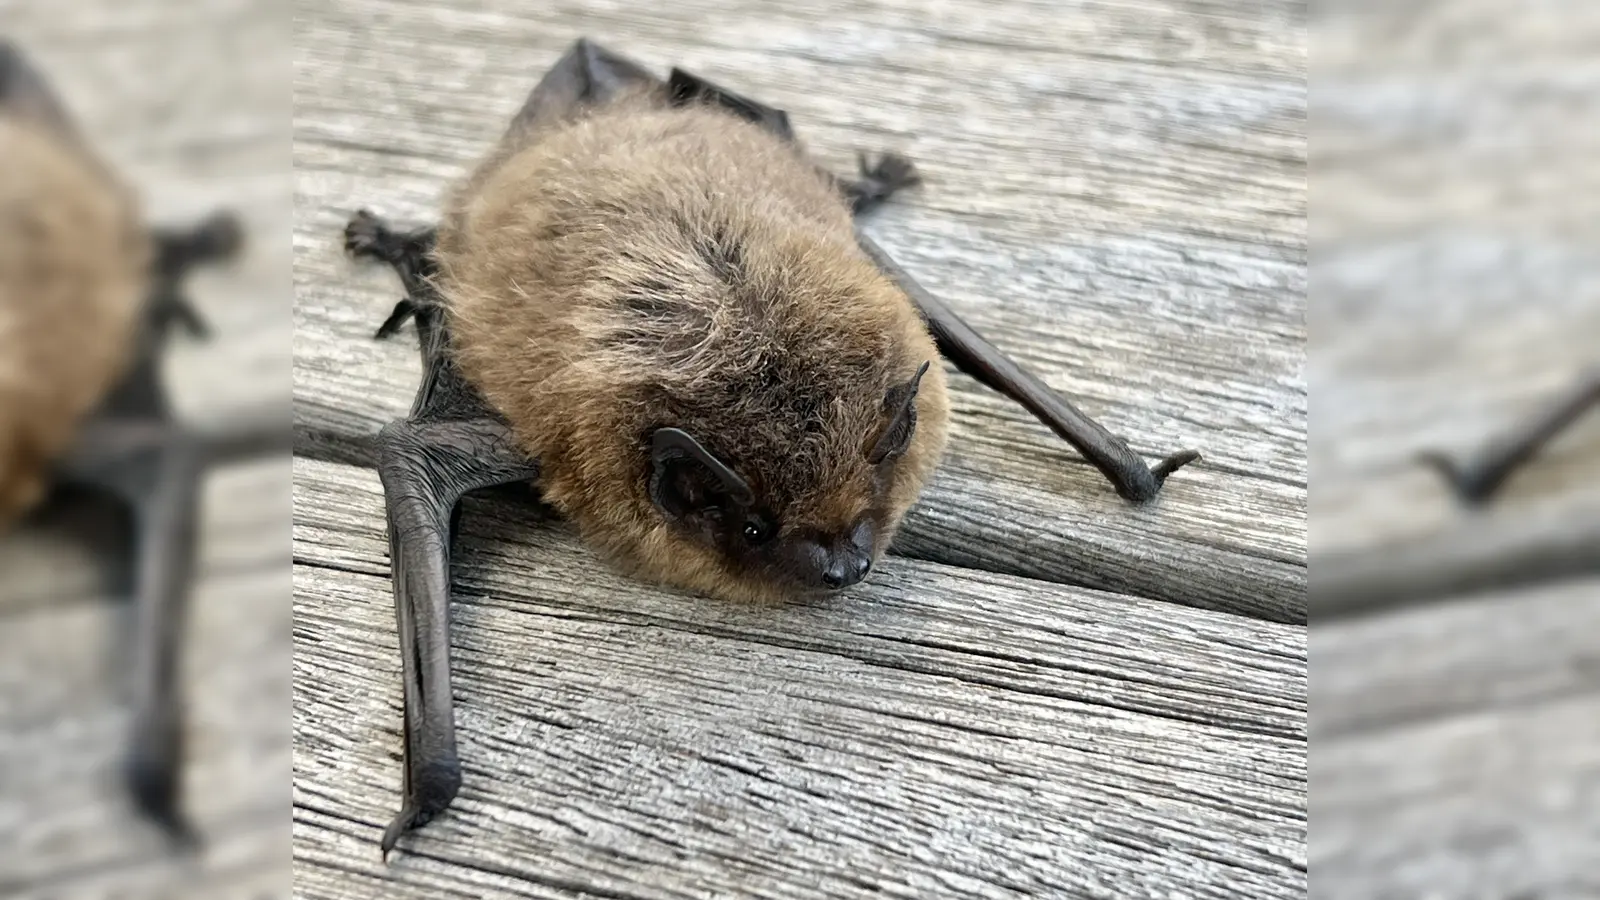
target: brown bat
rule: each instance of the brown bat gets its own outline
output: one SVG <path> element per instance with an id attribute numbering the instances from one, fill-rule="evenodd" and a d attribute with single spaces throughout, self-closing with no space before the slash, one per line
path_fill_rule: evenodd
<path id="1" fill-rule="evenodd" d="M 348 251 L 394 265 L 408 293 L 377 333 L 386 337 L 414 316 L 426 371 L 410 417 L 383 428 L 378 443 L 403 659 L 406 763 L 403 809 L 381 839 L 385 856 L 404 831 L 427 822 L 450 804 L 460 785 L 448 662 L 449 546 L 464 493 L 510 482 L 529 482 L 607 558 L 641 578 L 730 599 L 781 598 L 848 587 L 866 578 L 941 459 L 950 411 L 940 357 L 1019 403 L 1086 455 L 1130 501 L 1150 500 L 1170 473 L 1199 457 L 1185 450 L 1150 468 L 1127 446 L 992 346 L 920 286 L 856 227 L 855 219 L 918 179 L 909 161 L 888 155 L 848 182 L 808 161 L 784 114 L 675 68 L 666 80 L 589 41 L 579 40 L 540 81 L 496 148 L 450 197 L 440 226 L 400 230 L 362 210 L 345 229 Z"/>
<path id="2" fill-rule="evenodd" d="M 182 278 L 194 265 L 231 258 L 240 246 L 241 230 L 232 216 L 220 213 L 189 229 L 151 229 L 142 222 L 137 196 L 90 150 L 50 89 L 15 46 L 0 38 L 0 532 L 16 526 L 55 498 L 75 490 L 107 495 L 131 513 L 135 613 L 132 640 L 134 714 L 125 780 L 139 809 L 180 840 L 194 837 L 178 810 L 182 718 L 176 690 L 179 639 L 193 573 L 199 488 L 204 470 L 211 463 L 286 448 L 289 431 L 282 416 L 246 419 L 210 433 L 187 428 L 174 420 L 158 365 L 169 325 L 180 322 L 198 337 L 206 331 L 181 291 Z"/>

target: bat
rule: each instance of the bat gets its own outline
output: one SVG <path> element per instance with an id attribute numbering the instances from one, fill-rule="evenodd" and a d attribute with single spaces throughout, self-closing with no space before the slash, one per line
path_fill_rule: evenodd
<path id="1" fill-rule="evenodd" d="M 376 333 L 384 339 L 414 319 L 425 371 L 410 413 L 379 431 L 375 456 L 384 491 L 403 674 L 404 772 L 402 808 L 380 839 L 385 859 L 405 832 L 426 824 L 449 806 L 461 786 L 448 657 L 449 563 L 461 498 L 470 491 L 525 481 L 610 562 L 642 579 L 728 599 L 773 599 L 847 588 L 866 579 L 942 456 L 950 410 L 940 358 L 1024 407 L 1086 457 L 1129 502 L 1150 501 L 1171 473 L 1199 458 L 1197 451 L 1176 452 L 1151 467 L 1116 437 L 993 346 L 920 285 L 856 226 L 859 218 L 921 179 L 901 156 L 861 157 L 858 178 L 839 178 L 808 159 L 784 113 L 675 67 L 666 78 L 582 38 L 543 76 L 488 157 L 450 195 L 438 226 L 401 227 L 362 209 L 345 226 L 346 251 L 394 267 L 406 294 Z"/>
<path id="2" fill-rule="evenodd" d="M 146 227 L 136 197 L 89 147 L 45 80 L 15 44 L 0 38 L 0 529 L 17 526 L 72 492 L 101 496 L 129 513 L 134 611 L 131 640 L 133 718 L 122 776 L 138 810 L 180 844 L 193 847 L 196 837 L 179 808 L 182 718 L 176 682 L 179 648 L 194 570 L 199 489 L 204 471 L 211 465 L 289 448 L 289 431 L 282 413 L 252 414 L 218 428 L 194 429 L 175 419 L 161 372 L 162 353 L 170 329 L 180 326 L 198 339 L 209 332 L 181 289 L 191 268 L 232 259 L 240 249 L 243 229 L 231 213 L 219 212 L 190 227 Z"/>
<path id="3" fill-rule="evenodd" d="M 1421 455 L 1420 461 L 1438 471 L 1462 502 L 1477 506 L 1492 499 L 1511 476 L 1523 468 L 1550 442 L 1569 429 L 1590 409 L 1600 405 L 1600 368 L 1588 373 L 1523 422 L 1517 424 L 1498 440 L 1490 444 L 1465 463 L 1460 464 L 1442 452 L 1430 451 Z"/>

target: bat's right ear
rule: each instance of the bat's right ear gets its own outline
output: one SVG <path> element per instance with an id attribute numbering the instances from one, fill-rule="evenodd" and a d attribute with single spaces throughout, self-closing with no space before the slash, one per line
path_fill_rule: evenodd
<path id="1" fill-rule="evenodd" d="M 65 109 L 40 73 L 34 67 L 14 42 L 0 37 L 0 112 L 29 121 L 45 124 L 69 134 L 75 130 Z"/>
<path id="2" fill-rule="evenodd" d="M 883 410 L 888 419 L 882 431 L 866 455 L 869 464 L 876 465 L 902 454 L 908 449 L 916 426 L 916 399 L 921 379 L 929 369 L 930 363 L 925 361 L 908 381 L 892 387 L 887 391 L 883 401 Z"/>

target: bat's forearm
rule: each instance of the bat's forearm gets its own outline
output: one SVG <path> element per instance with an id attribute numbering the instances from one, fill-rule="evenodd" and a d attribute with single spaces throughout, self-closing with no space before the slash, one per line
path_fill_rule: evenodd
<path id="1" fill-rule="evenodd" d="M 406 831 L 425 824 L 451 804 L 461 784 L 461 770 L 456 746 L 449 655 L 450 546 L 458 501 L 468 491 L 535 476 L 538 469 L 518 454 L 503 424 L 492 419 L 461 421 L 399 421 L 386 426 L 379 436 L 379 470 L 387 506 L 393 589 L 402 658 L 405 731 L 405 786 L 402 810 L 386 829 L 380 845 L 385 858 Z"/>
<path id="2" fill-rule="evenodd" d="M 106 492 L 129 507 L 134 525 L 132 556 L 134 563 L 133 630 L 131 635 L 133 723 L 124 775 L 139 809 L 179 840 L 190 841 L 194 835 L 179 812 L 178 786 L 182 759 L 180 703 L 177 675 L 195 568 L 200 493 L 205 463 L 203 447 L 176 424 L 157 420 L 108 417 L 89 421 L 76 446 L 63 460 L 59 474 L 60 481 Z"/>
<path id="3" fill-rule="evenodd" d="M 1120 496 L 1141 503 L 1155 497 L 1168 474 L 1200 457 L 1196 451 L 1184 451 L 1168 456 L 1152 469 L 1120 439 L 1084 413 L 981 336 L 942 301 L 918 283 L 869 237 L 857 230 L 858 243 L 875 264 L 910 296 L 923 314 L 941 352 L 961 370 L 995 391 L 1016 401 L 1086 457 L 1112 483 Z"/>

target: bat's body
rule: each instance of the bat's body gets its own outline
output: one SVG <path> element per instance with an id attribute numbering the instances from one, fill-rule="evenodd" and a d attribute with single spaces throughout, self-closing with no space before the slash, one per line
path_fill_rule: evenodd
<path id="1" fill-rule="evenodd" d="M 576 521 L 587 540 L 639 575 L 725 598 L 774 598 L 845 587 L 866 577 L 939 461 L 950 411 L 938 355 L 1024 406 L 1085 454 L 1129 500 L 1153 498 L 1167 475 L 1199 455 L 1178 452 L 1151 470 L 1123 443 L 998 351 L 916 283 L 855 227 L 855 218 L 917 180 L 908 162 L 890 155 L 847 182 L 808 162 L 784 114 L 676 69 L 666 81 L 591 42 L 579 41 L 537 85 L 500 144 L 450 197 L 441 226 L 401 232 L 363 211 L 345 230 L 348 250 L 393 264 L 409 293 L 378 332 L 385 337 L 415 315 L 426 369 L 411 417 L 385 427 L 379 442 L 405 679 L 406 749 L 405 807 L 383 836 L 383 849 L 448 806 L 459 787 L 448 659 L 449 544 L 458 502 L 467 491 L 515 481 L 534 480 L 546 500 Z"/>
<path id="2" fill-rule="evenodd" d="M 828 551 L 863 523 L 868 530 L 861 558 L 875 560 L 935 467 L 945 440 L 948 406 L 942 369 L 929 369 L 917 386 L 914 436 L 893 467 L 874 466 L 867 451 L 887 423 L 883 399 L 939 353 L 915 307 L 856 247 L 851 213 L 834 183 L 804 160 L 793 145 L 714 106 L 672 107 L 663 93 L 613 101 L 581 118 L 512 132 L 513 148 L 496 156 L 459 195 L 438 233 L 438 278 L 462 374 L 510 424 L 519 450 L 539 462 L 542 497 L 575 522 L 587 540 L 638 576 L 729 599 L 781 599 L 813 579 L 774 577 L 759 548 L 727 554 L 719 543 L 682 539 L 683 523 L 660 514 L 650 492 L 651 432 L 668 424 L 686 432 L 743 478 L 763 500 L 752 513 L 783 534 L 810 534 Z"/>
<path id="3" fill-rule="evenodd" d="M 136 196 L 91 152 L 51 91 L 15 47 L 0 39 L 0 530 L 63 487 L 108 494 L 129 510 L 133 527 L 132 733 L 125 774 L 138 808 L 180 839 L 193 837 L 178 810 L 182 723 L 176 685 L 179 643 L 193 572 L 200 482 L 207 463 L 279 449 L 288 435 L 283 421 L 247 420 L 210 435 L 194 432 L 174 420 L 159 367 L 168 326 L 178 321 L 198 335 L 204 330 L 181 291 L 181 280 L 193 265 L 230 258 L 240 243 L 239 226 L 223 213 L 189 229 L 151 229 L 142 222 Z"/>

